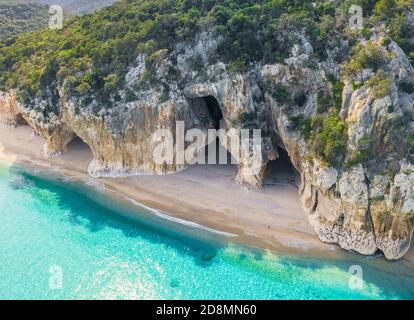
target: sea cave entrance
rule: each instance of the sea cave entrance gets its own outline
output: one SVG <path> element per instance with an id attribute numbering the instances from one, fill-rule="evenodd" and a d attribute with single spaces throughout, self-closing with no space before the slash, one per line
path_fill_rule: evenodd
<path id="1" fill-rule="evenodd" d="M 89 151 L 89 152 L 91 151 L 89 145 L 84 142 L 80 137 L 76 136 L 75 137 L 75 138 L 70 141 L 67 146 L 67 151 L 70 152 Z"/>
<path id="2" fill-rule="evenodd" d="M 215 129 L 217 130 L 221 128 L 221 123 L 224 119 L 222 111 L 216 98 L 212 96 L 207 96 L 202 98 L 207 107 L 208 110 L 211 117 L 214 128 Z"/>
<path id="3" fill-rule="evenodd" d="M 265 175 L 264 187 L 278 186 L 284 184 L 289 184 L 297 187 L 300 182 L 300 174 L 293 165 L 287 151 L 281 148 L 278 148 L 279 158 L 276 160 L 270 161 L 267 167 Z"/>
<path id="4" fill-rule="evenodd" d="M 16 119 L 16 124 L 19 126 L 29 126 L 28 122 L 26 121 L 22 115 L 23 114 L 17 114 Z"/>
<path id="5" fill-rule="evenodd" d="M 199 129 L 215 129 L 217 130 L 223 127 L 223 121 L 224 117 L 218 101 L 214 96 L 209 95 L 209 96 L 200 97 L 194 98 L 189 98 L 188 101 L 193 111 L 200 119 L 205 127 Z"/>
<path id="6" fill-rule="evenodd" d="M 226 128 L 223 112 L 217 99 L 211 95 L 193 98 L 188 98 L 188 101 L 193 111 L 201 121 L 201 129 L 211 129 L 218 130 Z M 236 163 L 232 155 L 220 142 L 219 136 L 215 140 L 205 147 L 205 165 L 211 168 L 211 167 L 216 166 L 215 170 L 218 172 L 231 172 L 234 176 L 237 172 L 237 168 Z M 213 154 L 208 152 L 214 150 Z"/>
<path id="7" fill-rule="evenodd" d="M 63 153 L 63 158 L 69 161 L 75 161 L 76 163 L 80 163 L 84 167 L 88 165 L 89 163 L 93 158 L 92 150 L 90 149 L 89 145 L 84 142 L 80 137 L 76 136 L 67 144 L 66 148 L 66 152 Z"/>

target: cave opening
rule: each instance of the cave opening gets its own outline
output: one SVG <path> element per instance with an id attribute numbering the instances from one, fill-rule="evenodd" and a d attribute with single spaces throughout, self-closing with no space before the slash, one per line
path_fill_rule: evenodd
<path id="1" fill-rule="evenodd" d="M 201 121 L 201 129 L 212 129 L 219 130 L 225 128 L 224 121 L 224 116 L 218 100 L 213 95 L 209 95 L 205 96 L 193 98 L 188 98 L 188 101 L 193 111 Z M 234 164 L 235 161 L 231 154 L 220 142 L 220 139 L 217 135 L 215 141 L 205 146 L 205 163 L 210 165 L 219 164 Z M 215 150 L 209 157 L 209 151 Z"/>
<path id="2" fill-rule="evenodd" d="M 267 167 L 265 175 L 264 187 L 275 186 L 284 184 L 288 183 L 296 187 L 300 184 L 300 174 L 293 165 L 291 160 L 287 151 L 281 148 L 278 148 L 279 158 L 276 160 L 270 161 Z"/>
<path id="3" fill-rule="evenodd" d="M 207 96 L 200 99 L 203 99 L 206 105 L 210 115 L 211 116 L 214 128 L 215 129 L 217 130 L 221 128 L 221 121 L 224 119 L 222 111 L 216 98 L 212 96 Z"/>
<path id="4" fill-rule="evenodd" d="M 88 144 L 83 141 L 80 137 L 76 136 L 67 144 L 66 148 L 66 152 L 62 155 L 69 158 L 73 157 L 77 159 L 84 159 L 85 161 L 89 161 L 93 159 L 92 151 Z"/>
<path id="5" fill-rule="evenodd" d="M 232 157 L 229 151 L 220 143 L 220 139 L 217 136 L 216 140 L 209 145 L 207 145 L 205 149 L 206 159 L 206 164 L 214 165 L 215 164 L 231 164 Z M 224 119 L 222 111 L 216 98 L 212 96 L 207 96 L 201 98 L 206 106 L 210 116 L 214 129 L 219 130 L 221 127 L 221 121 Z M 208 152 L 210 148 L 215 148 L 216 156 L 215 162 L 211 163 L 211 159 L 209 160 L 209 152 Z M 224 160 L 223 155 L 226 155 Z"/>
<path id="6" fill-rule="evenodd" d="M 29 126 L 29 125 L 22 115 L 23 114 L 18 114 L 16 117 L 16 124 L 19 126 Z"/>
<path id="7" fill-rule="evenodd" d="M 203 129 L 214 129 L 219 130 L 222 126 L 221 124 L 224 118 L 223 113 L 220 107 L 218 100 L 213 96 L 210 95 L 208 96 L 193 98 L 189 98 L 188 100 L 193 111 L 200 119 L 207 127 Z"/>

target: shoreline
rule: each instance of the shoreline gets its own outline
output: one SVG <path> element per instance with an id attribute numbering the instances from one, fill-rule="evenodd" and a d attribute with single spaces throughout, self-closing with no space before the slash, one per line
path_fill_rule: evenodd
<path id="1" fill-rule="evenodd" d="M 281 172 L 272 173 L 271 181 L 260 191 L 250 191 L 243 188 L 234 181 L 235 168 L 231 166 L 193 166 L 179 173 L 165 176 L 136 176 L 121 178 L 108 178 L 94 179 L 87 174 L 87 167 L 92 157 L 90 150 L 82 142 L 77 141 L 69 146 L 68 152 L 57 158 L 49 158 L 42 154 L 43 140 L 34 134 L 28 125 L 15 128 L 0 128 L 0 161 L 13 165 L 17 164 L 34 168 L 84 183 L 115 198 L 121 202 L 129 201 L 132 206 L 141 206 L 162 213 L 164 219 L 171 220 L 177 223 L 188 223 L 190 227 L 198 226 L 210 231 L 225 235 L 230 235 L 230 241 L 256 248 L 286 254 L 344 260 L 351 258 L 356 260 L 360 258 L 374 261 L 384 260 L 381 264 L 392 267 L 393 262 L 385 262 L 385 259 L 375 259 L 371 257 L 358 257 L 354 254 L 345 251 L 334 245 L 322 243 L 311 228 L 302 209 L 296 187 L 291 184 L 291 177 L 283 174 L 286 170 L 281 163 Z M 398 262 L 411 268 L 414 258 L 414 249 Z"/>

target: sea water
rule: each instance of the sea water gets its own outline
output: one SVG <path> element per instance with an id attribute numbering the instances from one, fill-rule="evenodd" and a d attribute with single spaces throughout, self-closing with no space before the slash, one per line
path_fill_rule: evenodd
<path id="1" fill-rule="evenodd" d="M 414 282 L 408 272 L 389 272 L 375 266 L 375 262 L 358 257 L 356 261 L 346 260 L 339 261 L 290 256 L 252 249 L 234 243 L 230 240 L 216 241 L 221 236 L 190 226 L 184 226 L 161 220 L 152 220 L 143 207 L 133 220 L 124 214 L 121 207 L 103 205 L 105 199 L 112 204 L 108 196 L 85 188 L 79 184 L 44 177 L 22 169 L 0 165 L 0 299 L 403 299 L 414 298 Z"/>

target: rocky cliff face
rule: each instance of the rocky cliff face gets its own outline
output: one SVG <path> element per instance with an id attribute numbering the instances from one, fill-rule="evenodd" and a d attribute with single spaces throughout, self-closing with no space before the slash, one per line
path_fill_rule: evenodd
<path id="1" fill-rule="evenodd" d="M 175 53 L 161 53 L 155 62 L 156 80 L 151 86 L 145 86 L 142 80 L 146 72 L 145 56 L 139 56 L 127 74 L 125 88 L 120 91 L 121 101 L 111 101 L 112 108 L 100 108 L 95 100 L 84 106 L 75 98 L 59 92 L 58 113 L 44 117 L 44 102 L 36 101 L 36 107 L 17 102 L 14 92 L 2 93 L 0 97 L 0 118 L 3 123 L 13 126 L 25 121 L 46 141 L 45 151 L 48 155 L 55 156 L 65 151 L 68 143 L 77 136 L 90 146 L 94 156 L 88 172 L 94 177 L 173 173 L 184 169 L 187 165 L 159 164 L 154 162 L 153 153 L 158 143 L 153 141 L 153 133 L 160 129 L 170 129 L 175 134 L 177 120 L 184 122 L 186 129 L 197 128 L 205 130 L 218 126 L 222 129 L 239 128 L 262 129 L 262 169 L 255 175 L 244 175 L 245 162 L 241 161 L 237 178 L 243 184 L 256 188 L 262 187 L 268 162 L 277 159 L 279 147 L 287 151 L 293 164 L 301 175 L 300 196 L 310 222 L 322 241 L 338 244 L 345 249 L 369 255 L 381 250 L 388 259 L 397 259 L 403 256 L 409 248 L 413 231 L 414 215 L 414 167 L 410 157 L 409 135 L 414 127 L 414 94 L 405 89 L 407 83 L 414 83 L 414 71 L 403 51 L 393 42 L 382 44 L 379 36 L 373 37 L 379 47 L 391 55 L 384 68 L 390 79 L 389 91 L 381 98 L 366 81 L 374 76 L 372 70 L 361 70 L 364 81 L 357 87 L 352 79 L 345 78 L 339 115 L 347 125 L 345 153 L 340 161 L 333 164 L 318 158 L 312 149 L 312 143 L 300 127 L 294 123 L 293 118 L 310 119 L 319 112 L 318 92 L 332 90 L 331 76 L 339 77 L 340 66 L 330 56 L 325 62 L 314 65 L 309 63 L 313 54 L 312 45 L 304 38 L 293 48 L 291 56 L 280 64 L 251 66 L 250 71 L 242 74 L 230 73 L 225 63 L 209 61 L 216 52 L 218 41 L 206 32 L 198 36 L 195 45 L 178 44 Z M 222 120 L 209 111 L 207 97 L 214 98 L 221 112 Z M 302 99 L 285 99 L 276 93 L 281 86 L 288 97 L 302 97 Z M 173 63 L 179 72 L 172 78 L 168 72 Z M 192 62 L 195 56 L 201 61 L 197 71 Z M 129 91 L 135 92 L 134 99 L 124 99 Z M 355 159 L 355 154 L 360 155 L 369 151 L 369 156 Z"/>

